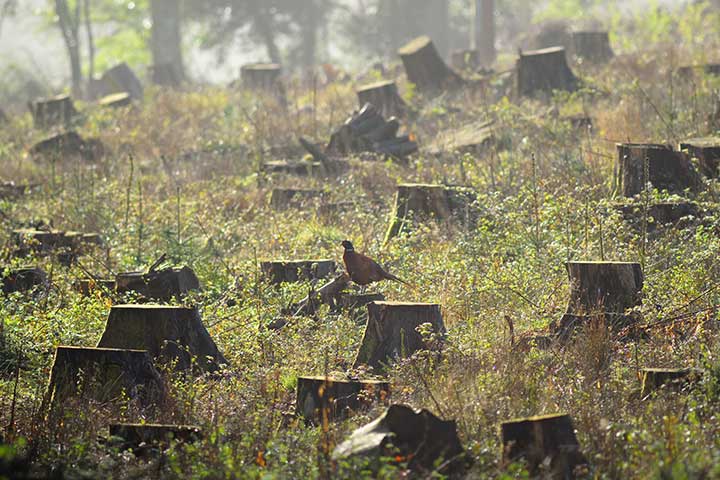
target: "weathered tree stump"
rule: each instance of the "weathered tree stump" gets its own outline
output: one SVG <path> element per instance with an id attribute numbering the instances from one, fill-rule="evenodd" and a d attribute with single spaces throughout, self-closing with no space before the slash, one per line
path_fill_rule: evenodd
<path id="1" fill-rule="evenodd" d="M 558 325 L 554 325 L 551 329 L 562 338 L 566 338 L 579 326 L 594 318 L 601 318 L 610 327 L 622 327 L 635 323 L 636 318 L 625 313 L 629 309 L 641 304 L 644 278 L 640 263 L 620 262 L 567 262 L 566 266 L 571 287 L 570 298 L 566 312 L 561 319 Z"/>
<path id="2" fill-rule="evenodd" d="M 510 464 L 522 460 L 526 462 L 531 476 L 539 474 L 541 470 L 554 478 L 571 479 L 576 478 L 575 469 L 588 464 L 577 440 L 572 420 L 569 415 L 547 415 L 515 420 L 502 423 L 501 432 L 503 449 L 502 464 L 506 467 Z"/>
<path id="3" fill-rule="evenodd" d="M 273 63 L 254 63 L 245 65 L 241 67 L 241 80 L 244 87 L 251 90 L 262 90 L 279 94 L 282 90 L 282 69 L 281 65 Z"/>
<path id="4" fill-rule="evenodd" d="M 186 443 L 193 443 L 202 439 L 203 435 L 200 427 L 187 425 L 143 424 L 112 423 L 108 427 L 108 433 L 110 437 L 116 437 L 123 440 L 125 449 L 130 448 L 136 449 L 149 446 L 157 446 L 166 447 L 174 441 Z"/>
<path id="5" fill-rule="evenodd" d="M 127 63 L 124 62 L 116 65 L 104 72 L 97 84 L 97 91 L 96 93 L 98 97 L 106 97 L 110 95 L 122 93 L 127 93 L 130 100 L 134 100 L 139 101 L 143 100 L 144 94 L 142 83 Z"/>
<path id="6" fill-rule="evenodd" d="M 124 350 L 104 348 L 91 348 L 59 346 L 56 351 L 50 376 L 46 406 L 60 407 L 66 399 L 74 397 L 93 400 L 102 403 L 114 402 L 126 397 L 138 401 L 143 407 L 155 404 L 164 398 L 165 390 L 161 376 L 156 369 L 148 352 L 143 350 Z"/>
<path id="7" fill-rule="evenodd" d="M 29 108 L 33 117 L 35 128 L 46 128 L 58 126 L 68 126 L 77 112 L 70 96 L 66 95 L 59 95 L 54 97 L 43 99 L 39 99 L 29 103 Z"/>
<path id="8" fill-rule="evenodd" d="M 417 86 L 420 91 L 432 93 L 442 90 L 457 88 L 464 83 L 461 77 L 447 66 L 437 51 L 429 36 L 420 36 L 399 49 L 398 53 L 401 58 L 409 81 Z"/>
<path id="9" fill-rule="evenodd" d="M 651 393 L 661 388 L 677 392 L 690 385 L 699 381 L 702 376 L 702 371 L 694 368 L 674 369 L 648 368 L 641 369 L 642 376 L 641 397 L 644 398 Z"/>
<path id="10" fill-rule="evenodd" d="M 13 269 L 3 276 L 2 281 L 2 289 L 3 293 L 8 294 L 16 292 L 26 292 L 38 287 L 46 287 L 48 282 L 46 272 L 38 267 L 22 267 Z"/>
<path id="11" fill-rule="evenodd" d="M 132 100 L 131 96 L 127 93 L 115 93 L 103 97 L 98 101 L 98 105 L 102 107 L 113 108 L 119 108 L 131 105 L 132 104 Z"/>
<path id="12" fill-rule="evenodd" d="M 406 462 L 411 471 L 424 473 L 437 471 L 445 475 L 460 471 L 467 466 L 465 453 L 458 436 L 456 422 L 452 420 L 442 420 L 426 409 L 417 410 L 405 405 L 393 404 L 380 417 L 354 431 L 347 439 L 336 447 L 332 456 L 335 461 L 358 456 L 372 458 L 378 461 L 381 457 L 394 459 L 398 462 Z M 377 463 L 374 468 L 380 468 Z"/>
<path id="13" fill-rule="evenodd" d="M 316 259 L 314 260 L 272 261 L 265 261 L 261 262 L 260 267 L 264 276 L 271 284 L 290 283 L 326 278 L 336 272 L 337 266 L 333 260 L 323 259 Z"/>
<path id="14" fill-rule="evenodd" d="M 151 300 L 168 302 L 174 299 L 180 299 L 192 291 L 200 289 L 200 282 L 192 269 L 186 266 L 180 268 L 168 268 L 143 272 L 127 272 L 117 274 L 115 280 L 117 293 L 135 292 L 147 300 Z"/>
<path id="15" fill-rule="evenodd" d="M 429 348 L 416 328 L 422 324 L 429 323 L 432 327 L 433 332 L 441 336 L 445 335 L 445 328 L 441 313 L 440 305 L 424 303 L 373 302 L 367 305 L 368 316 L 363 338 L 354 362 L 354 366 L 367 365 L 376 368 L 380 368 L 397 358 L 405 358 L 410 356 L 416 351 Z"/>
<path id="16" fill-rule="evenodd" d="M 368 103 L 374 105 L 384 117 L 403 117 L 407 110 L 407 106 L 404 101 L 399 95 L 397 85 L 395 81 L 380 81 L 374 83 L 362 86 L 357 91 L 359 106 L 361 107 Z"/>
<path id="17" fill-rule="evenodd" d="M 571 42 L 572 40 L 572 51 L 575 57 L 580 60 L 592 63 L 604 63 L 612 59 L 614 54 L 610 46 L 608 31 L 578 31 L 572 33 Z"/>
<path id="18" fill-rule="evenodd" d="M 545 92 L 549 93 L 554 90 L 575 91 L 579 81 L 568 66 L 564 47 L 554 47 L 540 50 L 520 52 L 516 67 L 517 73 L 517 87 L 519 96 L 531 96 L 538 92 Z"/>
<path id="19" fill-rule="evenodd" d="M 98 234 L 86 234 L 79 232 L 68 232 L 57 230 L 18 229 L 12 232 L 18 247 L 18 254 L 24 255 L 32 251 L 43 254 L 61 250 L 77 255 L 83 253 L 85 249 L 88 245 L 102 245 L 102 237 Z"/>
<path id="20" fill-rule="evenodd" d="M 349 380 L 334 378 L 328 378 L 320 376 L 312 377 L 298 376 L 296 404 L 295 413 L 310 423 L 320 423 L 324 418 L 328 420 L 339 420 L 347 418 L 352 412 L 368 408 L 377 401 L 385 402 L 390 394 L 389 383 L 385 381 L 365 380 Z"/>
<path id="21" fill-rule="evenodd" d="M 454 51 L 451 55 L 451 65 L 453 69 L 460 71 L 475 71 L 481 66 L 480 55 L 479 51 L 474 49 L 465 49 Z"/>
<path id="22" fill-rule="evenodd" d="M 643 192 L 648 181 L 658 190 L 665 190 L 671 193 L 681 193 L 688 189 L 695 192 L 702 187 L 702 180 L 685 153 L 674 151 L 671 146 L 659 144 L 617 144 L 618 157 L 620 190 L 623 196 L 631 197 Z M 648 179 L 645 173 L 646 167 L 649 174 Z"/>
<path id="23" fill-rule="evenodd" d="M 292 208 L 300 208 L 314 201 L 321 200 L 325 194 L 321 190 L 293 188 L 274 188 L 271 194 L 270 205 L 273 210 L 280 211 Z"/>
<path id="24" fill-rule="evenodd" d="M 39 142 L 30 148 L 29 154 L 35 156 L 45 157 L 56 160 L 63 160 L 69 158 L 80 158 L 86 161 L 93 161 L 102 157 L 105 153 L 105 148 L 101 141 L 97 139 L 84 139 L 74 131 L 69 131 L 54 135 Z"/>
<path id="25" fill-rule="evenodd" d="M 154 84 L 169 87 L 178 87 L 184 82 L 184 74 L 181 66 L 170 63 L 153 65 L 150 70 L 152 80 Z"/>
<path id="26" fill-rule="evenodd" d="M 441 185 L 413 184 L 398 184 L 395 205 L 395 215 L 391 222 L 385 238 L 386 242 L 398 235 L 407 223 L 413 223 L 411 221 L 433 219 L 443 221 L 453 219 L 469 227 L 475 222 L 476 213 L 471 206 L 476 199 L 476 195 L 471 189 Z"/>
<path id="27" fill-rule="evenodd" d="M 680 143 L 679 150 L 686 152 L 690 157 L 699 159 L 700 168 L 702 173 L 709 178 L 717 178 L 719 174 L 720 160 L 720 137 L 708 137 L 706 138 L 698 138 L 686 140 Z"/>

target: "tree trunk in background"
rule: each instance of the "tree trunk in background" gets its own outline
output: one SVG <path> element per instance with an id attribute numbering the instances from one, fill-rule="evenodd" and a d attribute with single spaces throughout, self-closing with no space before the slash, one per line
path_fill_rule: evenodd
<path id="1" fill-rule="evenodd" d="M 480 63 L 485 66 L 491 65 L 495 60 L 496 56 L 495 43 L 495 0 L 474 0 L 475 6 L 475 11 L 473 27 L 473 43 L 472 47 L 478 51 Z"/>
<path id="2" fill-rule="evenodd" d="M 280 53 L 276 43 L 272 16 L 262 5 L 262 0 L 255 0 L 251 5 L 252 10 L 253 22 L 254 27 L 265 45 L 268 57 L 270 62 L 280 64 L 281 63 Z"/>
<path id="3" fill-rule="evenodd" d="M 175 72 L 180 78 L 184 78 L 184 71 L 182 55 L 181 20 L 181 16 L 179 4 L 178 0 L 151 0 L 152 29 L 151 42 L 151 50 L 155 67 L 163 65 L 172 65 Z"/>
<path id="4" fill-rule="evenodd" d="M 312 67 L 316 62 L 316 54 L 319 25 L 324 13 L 318 7 L 317 0 L 311 0 L 305 5 L 305 9 L 303 13 L 304 19 L 301 26 L 301 62 L 304 67 Z"/>
<path id="5" fill-rule="evenodd" d="M 431 37 L 441 57 L 447 58 L 449 51 L 449 32 L 450 28 L 449 21 L 449 4 L 448 0 L 424 0 L 424 9 L 420 30 L 415 35 L 427 35 Z"/>
<path id="6" fill-rule="evenodd" d="M 80 20 L 80 2 L 77 3 L 74 13 L 72 15 L 66 0 L 55 0 L 55 7 L 59 24 L 68 53 L 70 63 L 72 79 L 72 92 L 74 97 L 78 98 L 82 96 L 82 88 L 83 78 L 80 51 L 80 45 L 78 33 Z"/>

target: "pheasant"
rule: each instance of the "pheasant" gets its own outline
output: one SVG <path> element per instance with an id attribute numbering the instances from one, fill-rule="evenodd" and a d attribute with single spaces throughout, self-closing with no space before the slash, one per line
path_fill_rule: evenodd
<path id="1" fill-rule="evenodd" d="M 387 272 L 376 262 L 362 253 L 357 253 L 354 249 L 353 245 L 350 241 L 346 240 L 341 243 L 344 248 L 343 261 L 348 274 L 351 280 L 358 285 L 363 286 L 384 280 L 391 280 L 406 284 L 407 282 Z"/>

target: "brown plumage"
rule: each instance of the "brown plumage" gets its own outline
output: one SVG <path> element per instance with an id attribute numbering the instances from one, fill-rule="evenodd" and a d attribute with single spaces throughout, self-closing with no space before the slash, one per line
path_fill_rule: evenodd
<path id="1" fill-rule="evenodd" d="M 406 282 L 395 276 L 385 271 L 380 265 L 370 258 L 363 254 L 355 252 L 353 245 L 350 241 L 346 240 L 341 243 L 344 248 L 343 261 L 348 274 L 353 282 L 361 286 L 365 286 L 372 283 L 384 280 L 391 280 L 406 284 Z"/>

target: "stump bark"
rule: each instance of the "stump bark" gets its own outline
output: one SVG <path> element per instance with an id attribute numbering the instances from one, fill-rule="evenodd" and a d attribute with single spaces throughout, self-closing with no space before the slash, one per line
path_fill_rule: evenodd
<path id="1" fill-rule="evenodd" d="M 389 383 L 385 381 L 365 380 L 350 380 L 317 376 L 312 377 L 298 376 L 296 403 L 295 411 L 298 416 L 302 417 L 309 423 L 319 424 L 325 419 L 330 421 L 348 418 L 353 412 L 369 408 L 373 403 L 386 401 L 390 393 Z"/>
<path id="2" fill-rule="evenodd" d="M 274 188 L 271 194 L 270 205 L 273 210 L 282 211 L 291 208 L 300 208 L 313 201 L 322 199 L 324 194 L 321 190 L 289 188 Z"/>
<path id="3" fill-rule="evenodd" d="M 320 279 L 325 278 L 335 273 L 337 266 L 333 260 L 323 259 L 317 259 L 313 260 L 273 261 L 265 261 L 261 262 L 260 267 L 264 276 L 271 284 L 290 283 Z"/>
<path id="4" fill-rule="evenodd" d="M 626 197 L 631 197 L 643 192 L 648 181 L 658 190 L 665 190 L 671 193 L 681 193 L 688 189 L 695 192 L 702 187 L 702 180 L 686 154 L 674 151 L 671 146 L 659 144 L 617 144 L 620 188 L 622 195 Z M 646 167 L 650 177 L 646 179 Z"/>
<path id="5" fill-rule="evenodd" d="M 614 54 L 610 46 L 608 31 L 578 31 L 572 33 L 571 39 L 572 43 L 572 50 L 575 57 L 580 60 L 598 64 L 607 62 L 613 58 Z"/>
<path id="6" fill-rule="evenodd" d="M 398 462 L 406 462 L 409 469 L 415 472 L 437 471 L 446 475 L 463 470 L 468 463 L 457 433 L 457 426 L 455 420 L 442 420 L 426 409 L 416 410 L 408 406 L 396 404 L 390 406 L 380 417 L 356 430 L 343 442 L 336 447 L 332 455 L 333 460 L 341 460 L 357 456 L 368 457 L 378 460 L 382 457 L 394 459 Z"/>
<path id="7" fill-rule="evenodd" d="M 124 448 L 139 448 L 142 446 L 160 446 L 167 447 L 172 441 L 177 441 L 185 443 L 193 443 L 203 438 L 202 430 L 198 426 L 182 425 L 152 424 L 141 424 L 113 423 L 108 426 L 108 436 L 121 438 L 124 442 Z"/>
<path id="8" fill-rule="evenodd" d="M 200 290 L 200 282 L 192 269 L 186 266 L 180 268 L 168 268 L 146 272 L 127 272 L 117 274 L 115 280 L 117 293 L 135 292 L 146 300 L 151 300 L 168 302 L 174 299 L 181 299 L 190 292 Z"/>
<path id="9" fill-rule="evenodd" d="M 187 370 L 195 367 L 202 372 L 214 372 L 227 362 L 217 347 L 203 324 L 197 309 L 193 308 L 153 305 L 117 305 L 112 307 L 106 323 L 105 330 L 97 347 L 146 350 L 153 358 L 178 370 Z"/>
<path id="10" fill-rule="evenodd" d="M 29 103 L 29 108 L 33 117 L 35 127 L 41 129 L 52 127 L 59 127 L 68 126 L 77 112 L 70 96 L 66 95 L 59 95 L 54 97 L 43 99 L 39 99 Z"/>
<path id="11" fill-rule="evenodd" d="M 102 403 L 115 402 L 126 396 L 146 407 L 157 403 L 164 398 L 165 390 L 161 376 L 156 369 L 148 352 L 143 350 L 125 350 L 105 348 L 91 348 L 59 346 L 56 351 L 50 377 L 47 398 L 47 403 L 51 408 L 60 406 L 66 399 L 73 398 L 90 399 Z"/>
<path id="12" fill-rule="evenodd" d="M 651 393 L 661 388 L 673 391 L 679 391 L 691 384 L 696 383 L 702 378 L 702 371 L 694 368 L 674 369 L 650 368 L 643 368 L 641 371 L 642 376 L 641 397 L 644 398 Z"/>
<path id="13" fill-rule="evenodd" d="M 685 140 L 679 144 L 679 149 L 687 153 L 690 157 L 699 159 L 700 168 L 701 172 L 709 178 L 718 178 L 720 163 L 720 137 L 709 137 L 705 138 L 698 138 Z"/>
<path id="14" fill-rule="evenodd" d="M 127 93 L 131 100 L 142 101 L 144 93 L 142 84 L 132 69 L 124 62 L 114 66 L 103 73 L 98 84 L 99 89 L 98 96 L 105 97 L 109 95 L 121 93 Z"/>
<path id="15" fill-rule="evenodd" d="M 371 302 L 367 306 L 368 315 L 364 334 L 358 352 L 354 361 L 354 366 L 367 365 L 379 369 L 393 360 L 399 358 L 406 358 L 412 355 L 416 351 L 429 348 L 416 328 L 422 324 L 429 323 L 434 333 L 442 337 L 445 333 L 445 327 L 442 318 L 440 304 L 387 302 Z"/>
<path id="16" fill-rule="evenodd" d="M 409 81 L 417 86 L 418 90 L 429 93 L 435 93 L 439 91 L 460 87 L 464 83 L 461 77 L 447 66 L 437 51 L 429 36 L 420 36 L 399 49 L 398 53 L 403 63 Z"/>
<path id="17" fill-rule="evenodd" d="M 519 96 L 531 96 L 539 92 L 550 93 L 554 90 L 575 91 L 579 81 L 568 66 L 564 47 L 553 47 L 540 50 L 521 52 L 516 66 L 517 74 L 517 87 Z"/>
<path id="18" fill-rule="evenodd" d="M 546 415 L 504 422 L 501 426 L 501 432 L 503 449 L 502 454 L 502 464 L 506 467 L 510 464 L 522 460 L 526 462 L 530 475 L 537 475 L 542 471 L 547 473 L 548 468 L 553 478 L 571 479 L 576 478 L 574 471 L 576 467 L 587 465 L 587 460 L 583 454 L 576 436 L 572 420 L 569 415 Z"/>
<path id="19" fill-rule="evenodd" d="M 360 108 L 368 103 L 374 105 L 384 117 L 402 117 L 406 114 L 407 106 L 404 101 L 399 95 L 397 85 L 395 81 L 380 81 L 374 83 L 362 86 L 357 91 L 357 95 Z"/>
<path id="20" fill-rule="evenodd" d="M 44 270 L 38 267 L 22 267 L 13 269 L 3 276 L 2 281 L 2 289 L 3 293 L 8 294 L 16 292 L 26 292 L 38 287 L 46 287 L 48 284 L 47 275 Z"/>

